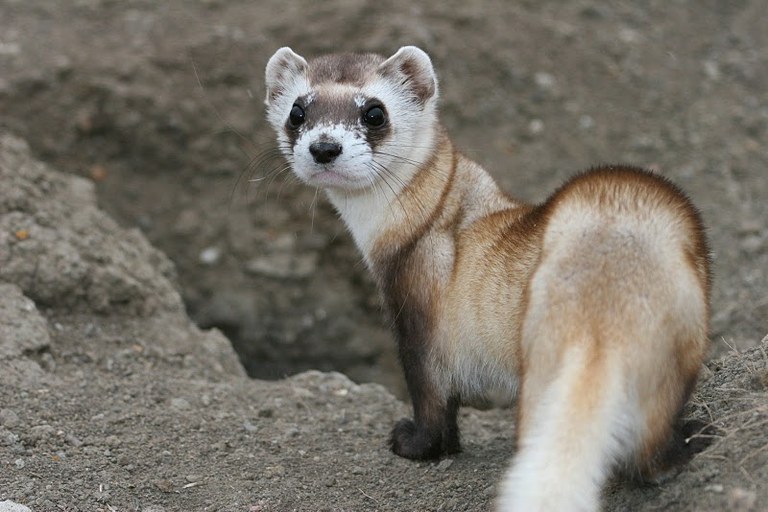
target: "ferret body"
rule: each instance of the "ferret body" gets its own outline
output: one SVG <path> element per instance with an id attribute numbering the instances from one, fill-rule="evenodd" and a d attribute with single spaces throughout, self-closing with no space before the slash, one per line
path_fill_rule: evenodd
<path id="1" fill-rule="evenodd" d="M 663 465 L 674 425 L 695 383 L 707 349 L 709 266 L 706 240 L 698 212 L 676 187 L 652 173 L 628 167 L 602 167 L 576 176 L 538 207 L 522 203 L 502 192 L 485 170 L 456 151 L 437 120 L 438 83 L 429 57 L 416 47 L 403 47 L 389 59 L 369 54 L 328 55 L 308 62 L 286 47 L 277 51 L 266 67 L 268 117 L 294 173 L 310 186 L 323 188 L 347 225 L 381 291 L 392 321 L 415 415 L 394 426 L 389 444 L 395 454 L 414 459 L 429 459 L 460 451 L 457 408 L 501 390 L 517 397 L 516 454 L 501 484 L 497 507 L 503 511 L 598 510 L 603 483 L 618 466 L 651 478 Z"/>

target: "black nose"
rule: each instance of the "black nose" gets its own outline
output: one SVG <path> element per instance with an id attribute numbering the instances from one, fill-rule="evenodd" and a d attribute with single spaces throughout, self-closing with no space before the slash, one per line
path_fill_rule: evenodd
<path id="1" fill-rule="evenodd" d="M 309 150 L 316 162 L 319 163 L 324 164 L 332 162 L 342 151 L 342 147 L 339 143 L 317 142 L 310 145 Z"/>

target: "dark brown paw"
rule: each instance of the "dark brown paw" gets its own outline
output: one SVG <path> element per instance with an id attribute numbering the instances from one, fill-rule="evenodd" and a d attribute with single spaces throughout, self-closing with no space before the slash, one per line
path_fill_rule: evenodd
<path id="1" fill-rule="evenodd" d="M 445 454 L 456 453 L 461 450 L 457 431 L 445 432 L 441 430 L 429 430 L 425 428 L 419 428 L 412 419 L 401 419 L 395 426 L 392 431 L 389 443 L 391 450 L 396 454 L 407 459 L 423 460 L 436 459 Z"/>

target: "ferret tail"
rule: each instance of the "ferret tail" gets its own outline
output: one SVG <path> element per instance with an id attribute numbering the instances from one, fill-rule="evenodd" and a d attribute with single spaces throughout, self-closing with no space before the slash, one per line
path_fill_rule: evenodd
<path id="1" fill-rule="evenodd" d="M 582 346 L 571 347 L 564 353 L 556 375 L 542 376 L 540 380 L 534 375 L 523 384 L 518 416 L 517 449 L 513 462 L 502 482 L 497 507 L 500 512 L 599 511 L 602 486 L 617 463 L 628 458 L 636 451 L 638 435 L 637 426 L 643 420 L 637 417 L 637 404 L 618 367 L 591 354 Z"/>

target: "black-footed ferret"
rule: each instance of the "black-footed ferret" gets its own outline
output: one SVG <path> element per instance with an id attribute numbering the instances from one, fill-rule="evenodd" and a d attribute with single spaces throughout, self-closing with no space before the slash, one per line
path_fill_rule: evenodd
<path id="1" fill-rule="evenodd" d="M 612 470 L 623 465 L 649 477 L 658 470 L 671 439 L 673 426 L 693 388 L 707 349 L 710 280 L 707 244 L 699 214 L 682 192 L 662 178 L 644 170 L 621 166 L 596 168 L 572 178 L 540 206 L 525 205 L 502 192 L 486 171 L 457 152 L 437 119 L 438 82 L 429 56 L 420 49 L 408 45 L 387 58 L 372 54 L 333 54 L 307 61 L 287 47 L 278 50 L 266 65 L 267 115 L 293 172 L 310 186 L 323 188 L 348 227 L 380 289 L 392 319 L 415 416 L 397 422 L 389 439 L 394 454 L 413 459 L 429 459 L 460 451 L 458 407 L 499 389 L 517 397 L 516 454 L 500 488 L 499 511 L 589 511 L 599 509 L 601 488 Z"/>

